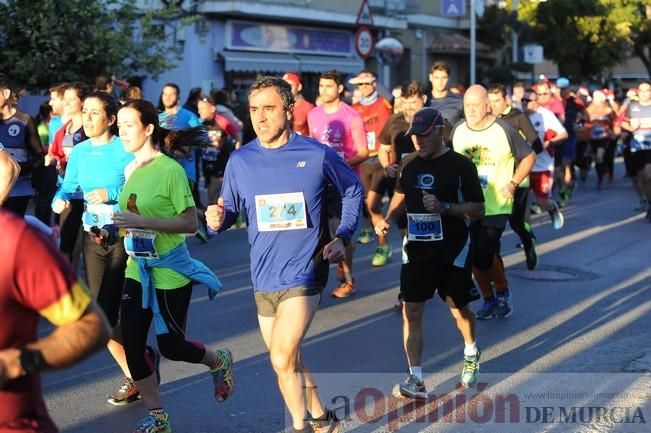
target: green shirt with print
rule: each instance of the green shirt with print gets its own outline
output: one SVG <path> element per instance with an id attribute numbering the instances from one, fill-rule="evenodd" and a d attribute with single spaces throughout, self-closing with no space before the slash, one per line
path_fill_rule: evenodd
<path id="1" fill-rule="evenodd" d="M 148 164 L 135 169 L 127 180 L 119 197 L 120 208 L 148 217 L 168 219 L 176 217 L 187 209 L 195 206 L 187 177 L 182 166 L 172 159 L 161 154 Z M 154 286 L 158 289 L 174 289 L 182 287 L 188 284 L 190 280 L 171 269 L 155 267 L 153 271 L 153 278 Z M 185 235 L 155 232 L 154 246 L 159 256 L 169 252 L 185 241 Z M 125 278 L 130 278 L 140 282 L 138 267 L 136 261 L 129 257 L 125 274 Z"/>

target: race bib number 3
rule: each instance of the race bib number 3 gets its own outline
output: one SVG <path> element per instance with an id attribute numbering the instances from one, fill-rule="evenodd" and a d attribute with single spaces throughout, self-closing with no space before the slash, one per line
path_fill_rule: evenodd
<path id="1" fill-rule="evenodd" d="M 127 229 L 124 234 L 124 244 L 127 254 L 133 258 L 159 258 L 159 256 L 154 245 L 154 241 L 156 237 L 156 233 L 149 230 L 131 229 Z"/>
<path id="2" fill-rule="evenodd" d="M 442 222 L 439 214 L 418 214 L 408 213 L 408 230 L 407 241 L 423 241 L 427 242 L 443 240 Z"/>
<path id="3" fill-rule="evenodd" d="M 104 204 L 87 204 L 86 209 L 82 217 L 83 221 L 84 230 L 89 231 L 91 227 L 96 226 L 101 228 L 107 225 L 113 224 L 113 206 Z"/>
<path id="4" fill-rule="evenodd" d="M 305 200 L 302 192 L 291 193 L 260 195 L 255 196 L 258 231 L 277 231 L 303 229 L 307 228 L 307 224 L 305 204 Z"/>

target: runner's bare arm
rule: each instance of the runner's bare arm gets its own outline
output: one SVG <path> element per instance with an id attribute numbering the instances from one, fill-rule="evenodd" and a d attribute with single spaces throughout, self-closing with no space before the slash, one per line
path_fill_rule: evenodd
<path id="1" fill-rule="evenodd" d="M 0 204 L 4 203 L 8 196 L 20 173 L 20 167 L 6 151 L 0 149 Z"/>

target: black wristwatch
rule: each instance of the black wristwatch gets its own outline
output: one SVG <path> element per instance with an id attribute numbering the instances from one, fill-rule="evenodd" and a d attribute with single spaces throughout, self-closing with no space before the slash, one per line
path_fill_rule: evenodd
<path id="1" fill-rule="evenodd" d="M 344 236 L 340 235 L 336 235 L 335 238 L 336 239 L 340 239 L 346 248 L 350 243 L 350 238 L 348 238 Z"/>
<path id="2" fill-rule="evenodd" d="M 442 202 L 443 212 L 444 214 L 448 214 L 451 210 L 452 206 L 452 203 L 448 202 Z"/>
<path id="3" fill-rule="evenodd" d="M 22 369 L 26 375 L 30 375 L 38 372 L 44 368 L 45 362 L 42 353 L 38 350 L 33 350 L 26 348 L 21 348 L 20 351 L 19 359 Z"/>

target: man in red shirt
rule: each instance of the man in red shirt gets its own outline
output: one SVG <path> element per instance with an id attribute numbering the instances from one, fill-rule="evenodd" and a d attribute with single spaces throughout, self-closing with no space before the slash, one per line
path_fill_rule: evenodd
<path id="1" fill-rule="evenodd" d="M 293 114 L 293 130 L 298 133 L 305 136 L 309 136 L 309 128 L 307 120 L 307 115 L 315 106 L 305 99 L 301 94 L 302 88 L 302 80 L 300 75 L 295 72 L 286 72 L 282 78 L 292 87 L 292 93 L 295 99 L 295 102 Z"/>
<path id="2" fill-rule="evenodd" d="M 377 139 L 389 118 L 393 112 L 391 104 L 377 92 L 377 81 L 375 73 L 365 70 L 349 81 L 350 84 L 356 85 L 360 92 L 361 97 L 359 102 L 352 104 L 352 108 L 359 113 L 363 120 L 366 131 L 369 154 L 369 159 L 360 165 L 360 175 L 366 198 L 365 202 L 368 216 L 364 212 L 364 224 L 357 242 L 368 243 L 373 239 L 373 226 L 382 220 L 381 203 L 382 196 L 386 193 L 391 195 L 392 189 L 384 170 L 377 157 L 381 143 Z M 391 254 L 391 248 L 387 241 L 386 235 L 380 234 L 378 238 L 378 246 L 372 260 L 372 266 L 383 266 L 387 264 Z M 368 215 L 371 220 L 369 224 Z"/>
<path id="3" fill-rule="evenodd" d="M 57 429 L 47 412 L 41 390 L 40 371 L 62 368 L 72 364 L 106 344 L 110 334 L 108 322 L 101 310 L 92 300 L 88 289 L 78 281 L 66 261 L 45 238 L 28 226 L 24 220 L 6 211 L 0 210 L 0 230 L 3 234 L 0 250 L 0 309 L 1 322 L 0 326 L 0 433 L 57 433 Z M 37 331 L 39 317 L 43 317 L 58 327 L 49 335 L 38 340 Z"/>

